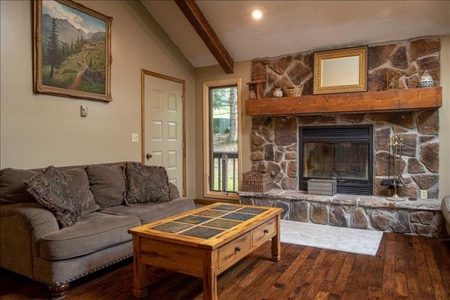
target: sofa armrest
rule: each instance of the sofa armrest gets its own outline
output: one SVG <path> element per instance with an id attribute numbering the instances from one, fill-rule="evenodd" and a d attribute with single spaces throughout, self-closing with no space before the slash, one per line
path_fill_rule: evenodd
<path id="1" fill-rule="evenodd" d="M 441 204 L 441 210 L 445 220 L 445 224 L 447 232 L 450 236 L 450 195 L 448 195 L 444 197 Z"/>
<path id="2" fill-rule="evenodd" d="M 53 214 L 48 210 L 36 203 L 20 203 L 0 206 L 0 266 L 4 268 L 32 278 L 33 270 L 33 257 L 39 256 L 39 240 L 44 235 L 59 229 L 57 221 Z"/>
<path id="3" fill-rule="evenodd" d="M 177 199 L 181 197 L 180 194 L 180 193 L 176 185 L 170 182 L 169 183 L 170 195 L 170 199 L 172 200 Z"/>

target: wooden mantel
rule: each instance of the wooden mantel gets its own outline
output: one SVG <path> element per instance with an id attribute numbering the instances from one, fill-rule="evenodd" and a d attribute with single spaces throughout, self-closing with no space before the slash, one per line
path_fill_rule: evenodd
<path id="1" fill-rule="evenodd" d="M 370 92 L 349 93 L 320 95 L 306 95 L 298 97 L 266 98 L 246 101 L 246 115 L 251 116 L 294 115 L 313 114 L 361 113 L 374 112 L 399 111 L 414 110 L 437 109 L 442 106 L 442 87 L 426 88 L 393 90 Z"/>

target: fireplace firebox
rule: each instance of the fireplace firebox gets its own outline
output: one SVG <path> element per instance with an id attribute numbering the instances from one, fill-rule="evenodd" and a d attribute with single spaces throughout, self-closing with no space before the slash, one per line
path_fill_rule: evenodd
<path id="1" fill-rule="evenodd" d="M 299 155 L 299 189 L 307 191 L 307 181 L 310 179 L 335 179 L 337 182 L 337 193 L 361 195 L 373 195 L 373 127 L 370 125 L 362 126 L 299 126 L 299 147 L 298 151 Z"/>

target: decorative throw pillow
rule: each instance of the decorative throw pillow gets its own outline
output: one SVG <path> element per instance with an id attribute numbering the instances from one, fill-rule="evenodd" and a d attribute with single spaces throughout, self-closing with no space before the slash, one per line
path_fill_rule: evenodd
<path id="1" fill-rule="evenodd" d="M 124 164 L 116 164 L 112 165 L 90 165 L 86 167 L 86 172 L 88 176 L 91 190 L 94 196 L 96 202 L 102 209 L 114 206 L 120 205 L 124 202 L 125 187 Z"/>
<path id="2" fill-rule="evenodd" d="M 52 166 L 50 166 L 41 172 L 36 174 L 29 180 L 25 182 L 28 192 L 34 196 L 38 203 L 50 210 L 55 216 L 59 224 L 62 228 L 74 225 L 81 218 L 82 208 L 80 202 L 76 201 L 75 197 L 68 186 L 63 175 L 57 169 Z"/>
<path id="3" fill-rule="evenodd" d="M 168 178 L 166 169 L 164 167 L 152 166 L 147 166 L 142 164 L 130 162 L 126 164 L 125 174 L 126 174 L 127 189 L 125 197 L 125 201 L 127 205 L 146 204 L 156 204 L 171 201 L 170 196 L 170 192 Z"/>

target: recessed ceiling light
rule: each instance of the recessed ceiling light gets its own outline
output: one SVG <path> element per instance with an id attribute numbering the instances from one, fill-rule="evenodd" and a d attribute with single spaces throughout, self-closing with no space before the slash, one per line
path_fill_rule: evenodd
<path id="1" fill-rule="evenodd" d="M 254 9 L 252 12 L 252 18 L 256 20 L 260 20 L 261 19 L 263 15 L 262 11 L 258 9 Z"/>

